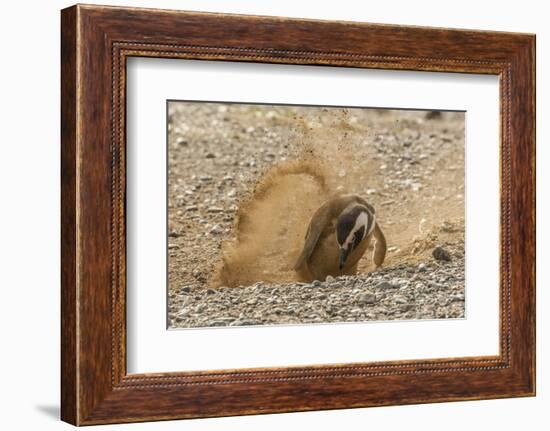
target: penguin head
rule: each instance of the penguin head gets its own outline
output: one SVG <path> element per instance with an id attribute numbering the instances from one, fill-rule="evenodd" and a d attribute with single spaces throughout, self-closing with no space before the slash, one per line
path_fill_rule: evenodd
<path id="1" fill-rule="evenodd" d="M 336 238 L 339 248 L 339 270 L 342 270 L 349 255 L 373 229 L 374 225 L 374 216 L 369 212 L 367 208 L 361 205 L 352 205 L 344 210 L 337 219 L 336 228 Z"/>

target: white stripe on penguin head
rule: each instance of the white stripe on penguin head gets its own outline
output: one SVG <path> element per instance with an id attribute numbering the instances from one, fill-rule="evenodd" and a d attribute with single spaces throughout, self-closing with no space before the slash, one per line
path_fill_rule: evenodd
<path id="1" fill-rule="evenodd" d="M 352 244 L 354 240 L 355 233 L 363 227 L 364 227 L 363 235 L 361 241 L 368 235 L 373 231 L 375 223 L 374 215 L 371 215 L 366 211 L 362 211 L 356 219 L 353 229 L 350 232 L 342 247 L 347 249 L 351 242 Z M 373 216 L 372 217 L 372 222 L 368 231 L 367 230 L 369 223 L 369 217 Z"/>

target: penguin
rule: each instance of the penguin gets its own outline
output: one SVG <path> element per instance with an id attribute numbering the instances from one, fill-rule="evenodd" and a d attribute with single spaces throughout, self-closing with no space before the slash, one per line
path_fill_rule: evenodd
<path id="1" fill-rule="evenodd" d="M 377 267 L 383 264 L 386 253 L 386 240 L 382 230 L 376 219 L 374 208 L 358 195 L 348 194 L 331 198 L 318 208 L 313 215 L 308 227 L 303 248 L 295 264 L 294 269 L 302 281 L 325 280 L 327 276 L 352 275 L 356 274 L 359 261 L 367 249 L 373 235 L 376 241 L 373 256 L 373 261 Z"/>

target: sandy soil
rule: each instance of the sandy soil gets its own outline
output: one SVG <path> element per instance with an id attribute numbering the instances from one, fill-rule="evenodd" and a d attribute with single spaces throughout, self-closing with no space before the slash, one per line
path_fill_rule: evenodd
<path id="1" fill-rule="evenodd" d="M 462 317 L 464 310 L 464 114 L 444 113 L 438 116 L 425 111 L 408 111 L 187 103 L 173 101 L 169 107 L 169 322 L 174 327 L 379 319 Z M 366 252 L 359 267 L 364 289 L 348 280 L 334 280 L 342 289 L 333 289 L 332 296 L 341 291 L 352 307 L 358 301 L 363 305 L 332 316 L 296 311 L 303 308 L 293 295 L 298 295 L 297 281 L 291 266 L 300 249 L 311 213 L 328 197 L 337 192 L 359 193 L 376 208 L 377 218 L 385 233 L 389 247 L 383 270 L 372 273 L 371 252 Z M 284 311 L 269 319 L 256 316 L 258 308 L 244 305 L 267 284 L 276 287 Z M 416 286 L 413 299 L 399 300 L 425 304 L 412 310 L 404 304 L 396 310 L 392 290 L 375 288 L 385 280 L 395 286 Z M 325 304 L 325 311 L 338 302 L 338 309 L 347 309 L 337 296 L 328 301 L 314 295 L 301 302 Z M 435 260 L 432 254 L 437 245 L 449 252 L 450 262 Z M 378 295 L 376 303 L 361 302 L 358 297 L 367 293 Z M 422 295 L 432 295 L 438 301 L 420 301 Z M 422 288 L 416 279 L 437 285 Z M 320 293 L 331 284 L 321 280 Z M 438 280 L 431 279 L 428 267 Z"/>

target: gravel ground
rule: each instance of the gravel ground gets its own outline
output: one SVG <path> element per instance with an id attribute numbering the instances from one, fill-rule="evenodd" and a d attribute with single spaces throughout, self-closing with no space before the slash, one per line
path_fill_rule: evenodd
<path id="1" fill-rule="evenodd" d="M 379 320 L 457 318 L 464 318 L 464 115 L 459 113 L 446 113 L 434 117 L 425 111 L 349 110 L 342 116 L 335 115 L 338 110 L 325 110 L 329 115 L 315 116 L 316 132 L 304 132 L 318 111 L 310 108 L 188 103 L 171 102 L 169 106 L 169 192 L 168 215 L 169 327 L 175 328 L 269 324 L 287 324 Z M 248 285 L 228 287 L 216 285 L 212 280 L 221 263 L 222 250 L 237 237 L 235 221 L 240 205 L 254 197 L 255 186 L 271 167 L 299 157 L 305 141 L 313 142 L 317 152 L 324 148 L 318 141 L 331 142 L 343 137 L 352 149 L 353 172 L 342 170 L 350 160 L 343 158 L 339 167 L 332 159 L 334 151 L 323 155 L 334 164 L 336 175 L 330 186 L 365 196 L 375 207 L 388 241 L 388 253 L 384 267 L 373 272 L 368 251 L 360 263 L 358 276 L 310 283 L 297 283 L 284 266 L 275 266 Z M 258 259 L 258 268 L 269 262 Z"/>
<path id="2" fill-rule="evenodd" d="M 266 284 L 261 282 L 245 287 L 226 287 L 206 290 L 196 286 L 184 286 L 171 297 L 177 311 L 171 317 L 174 327 L 238 326 L 285 324 L 427 319 L 464 317 L 464 260 L 459 257 L 450 262 L 441 263 L 433 262 L 417 265 L 403 264 L 364 275 L 332 278 L 324 282 L 285 284 Z"/>

